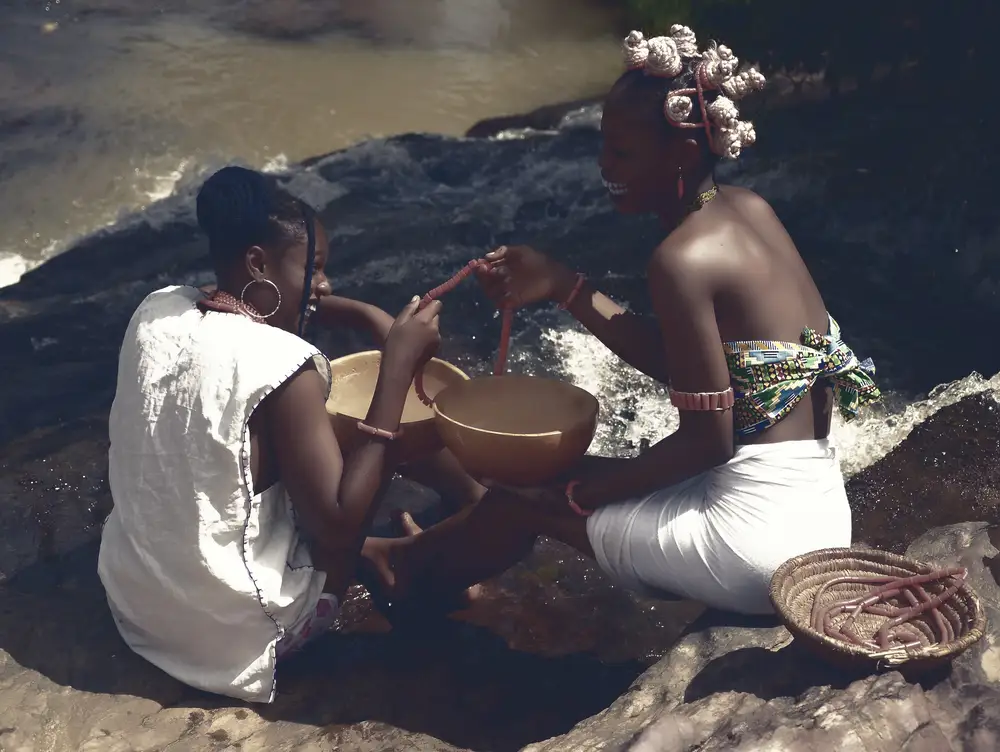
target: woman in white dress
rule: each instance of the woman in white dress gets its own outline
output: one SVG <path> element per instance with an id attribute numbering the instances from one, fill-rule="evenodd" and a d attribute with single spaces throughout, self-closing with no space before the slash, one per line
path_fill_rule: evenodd
<path id="1" fill-rule="evenodd" d="M 110 482 L 114 505 L 102 532 L 99 571 L 119 631 L 132 649 L 180 681 L 198 688 L 252 701 L 273 701 L 276 661 L 331 626 L 344 593 L 366 558 L 365 540 L 389 477 L 399 467 L 391 444 L 414 372 L 435 352 L 439 342 L 437 301 L 418 312 L 416 297 L 390 325 L 376 308 L 333 297 L 324 270 L 329 248 L 324 229 L 309 206 L 279 191 L 272 177 L 230 166 L 210 177 L 197 196 L 198 221 L 207 235 L 218 284 L 210 294 L 187 286 L 168 286 L 149 295 L 133 315 L 122 343 L 115 400 L 110 415 Z M 378 387 L 362 427 L 370 439 L 348 457 L 341 455 L 325 406 L 330 387 L 329 361 L 300 335 L 312 315 L 373 329 L 384 344 Z M 484 490 L 468 477 L 456 472 L 442 485 L 473 502 Z M 447 467 L 447 458 L 437 458 L 437 468 Z"/>
<path id="2" fill-rule="evenodd" d="M 494 299 L 521 306 L 548 300 L 561 305 L 629 365 L 669 385 L 672 402 L 680 411 L 679 429 L 633 459 L 588 458 L 570 477 L 547 489 L 492 489 L 480 502 L 436 526 L 403 539 L 377 543 L 390 575 L 382 584 L 387 601 L 418 604 L 498 574 L 527 554 L 539 534 L 555 538 L 594 558 L 607 575 L 627 588 L 688 597 L 721 609 L 749 613 L 769 613 L 768 583 L 780 563 L 808 551 L 851 544 L 851 517 L 836 449 L 829 436 L 834 403 L 848 420 L 879 395 L 870 361 L 860 362 L 844 341 L 795 245 L 765 199 L 746 189 L 716 184 L 713 168 L 719 158 L 735 159 L 756 140 L 753 126 L 740 118 L 737 100 L 764 87 L 763 75 L 753 70 L 739 72 L 732 50 L 714 43 L 701 50 L 690 28 L 675 25 L 668 36 L 648 39 L 633 31 L 623 44 L 627 69 L 607 96 L 602 121 L 601 171 L 614 208 L 623 213 L 651 213 L 660 217 L 666 236 L 650 254 L 646 270 L 654 318 L 628 313 L 567 267 L 524 245 L 491 253 L 492 269 L 480 277 Z"/>

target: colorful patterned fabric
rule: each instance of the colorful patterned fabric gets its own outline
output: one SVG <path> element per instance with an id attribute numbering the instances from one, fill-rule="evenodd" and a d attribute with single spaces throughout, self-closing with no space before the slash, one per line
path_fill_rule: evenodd
<path id="1" fill-rule="evenodd" d="M 807 326 L 803 331 L 801 344 L 776 341 L 743 341 L 723 343 L 737 401 L 734 409 L 737 434 L 745 436 L 759 432 L 775 424 L 788 414 L 811 389 L 818 379 L 826 379 L 833 387 L 836 401 L 842 416 L 848 421 L 856 417 L 861 407 L 879 401 L 882 395 L 874 380 L 875 368 L 871 359 L 860 361 L 842 339 L 838 323 L 829 316 L 829 335 L 821 335 Z"/>

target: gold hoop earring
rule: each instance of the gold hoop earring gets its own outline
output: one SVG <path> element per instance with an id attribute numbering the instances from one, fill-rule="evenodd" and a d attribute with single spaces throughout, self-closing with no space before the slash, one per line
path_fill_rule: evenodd
<path id="1" fill-rule="evenodd" d="M 265 314 L 258 312 L 258 314 L 262 319 L 266 319 L 274 315 L 280 308 L 282 299 L 280 291 L 276 284 L 267 278 L 260 280 L 252 280 L 246 284 L 241 292 L 240 299 L 240 303 L 245 307 L 249 307 L 245 300 L 245 294 L 252 284 L 259 283 L 265 283 L 270 285 L 276 293 L 277 298 L 277 302 L 273 310 L 269 313 Z"/>

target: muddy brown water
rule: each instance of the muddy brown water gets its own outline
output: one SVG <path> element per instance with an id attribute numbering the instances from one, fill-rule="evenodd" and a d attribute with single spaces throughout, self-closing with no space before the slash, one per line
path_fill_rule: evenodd
<path id="1" fill-rule="evenodd" d="M 141 209 L 212 167 L 236 159 L 260 168 L 275 167 L 352 144 L 369 137 L 411 132 L 462 134 L 477 121 L 600 94 L 619 72 L 618 20 L 605 0 L 169 0 L 9 0 L 0 7 L 0 285 L 14 281 L 20 270 L 62 250 L 70 239 L 114 221 L 123 210 Z"/>

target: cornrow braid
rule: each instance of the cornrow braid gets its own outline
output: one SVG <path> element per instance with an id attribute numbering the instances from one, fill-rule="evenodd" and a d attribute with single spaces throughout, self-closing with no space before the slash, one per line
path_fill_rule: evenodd
<path id="1" fill-rule="evenodd" d="M 217 267 L 236 261 L 252 246 L 280 248 L 289 246 L 302 240 L 306 236 L 307 213 L 304 203 L 281 190 L 273 177 L 239 166 L 228 166 L 211 175 L 200 188 L 196 201 L 196 211 L 198 224 L 208 237 L 210 254 Z"/>

